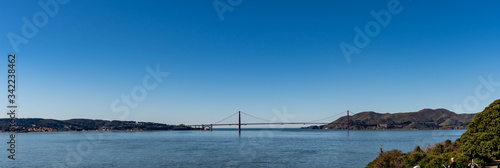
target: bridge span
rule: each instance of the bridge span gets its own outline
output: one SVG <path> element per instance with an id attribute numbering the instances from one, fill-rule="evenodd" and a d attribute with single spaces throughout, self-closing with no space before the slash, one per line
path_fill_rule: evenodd
<path id="1" fill-rule="evenodd" d="M 239 134 L 241 134 L 241 126 L 260 125 L 310 125 L 314 125 L 316 124 L 321 125 L 334 124 L 341 125 L 345 125 L 347 126 L 347 130 L 349 130 L 349 110 L 347 110 L 347 119 L 346 123 L 321 122 L 317 122 L 315 121 L 320 121 L 325 119 L 334 117 L 338 116 L 342 113 L 317 120 L 305 122 L 276 122 L 258 117 L 239 111 L 217 122 L 210 124 L 209 124 L 187 125 L 195 128 L 199 128 L 202 130 L 208 130 L 212 131 L 214 126 L 233 126 L 237 125 Z M 244 114 L 248 116 L 262 120 L 269 121 L 267 122 L 245 123 L 241 123 L 241 114 Z M 238 114 L 238 123 L 219 123 L 235 115 Z"/>

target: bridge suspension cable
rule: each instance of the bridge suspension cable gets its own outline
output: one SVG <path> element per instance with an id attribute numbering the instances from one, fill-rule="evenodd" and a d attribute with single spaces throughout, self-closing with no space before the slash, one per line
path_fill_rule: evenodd
<path id="1" fill-rule="evenodd" d="M 312 122 L 310 123 L 320 121 L 332 118 L 337 117 L 343 114 L 344 112 L 340 113 L 338 113 L 338 114 L 323 118 L 315 120 L 309 121 L 307 122 Z"/>
<path id="2" fill-rule="evenodd" d="M 214 123 L 215 124 L 217 124 L 235 115 L 239 113 L 237 112 L 219 121 Z"/>
<path id="3" fill-rule="evenodd" d="M 342 112 L 331 116 L 319 119 L 310 121 L 307 121 L 307 123 L 313 123 L 315 122 L 324 120 L 332 118 L 337 117 L 345 113 L 346 112 Z M 266 119 L 259 117 L 243 112 L 240 112 L 246 115 L 257 119 L 262 120 L 273 123 L 278 123 L 275 121 Z"/>
<path id="4" fill-rule="evenodd" d="M 261 118 L 259 117 L 254 116 L 244 112 L 240 112 L 254 118 L 262 120 L 269 122 L 270 122 L 274 123 L 275 121 L 270 120 Z"/>
<path id="5" fill-rule="evenodd" d="M 319 119 L 315 120 L 308 121 L 305 123 L 314 123 L 319 121 L 323 121 L 327 119 L 332 119 L 330 118 L 339 117 L 341 115 L 345 113 L 346 112 L 342 112 L 334 115 Z M 266 119 L 249 114 L 245 112 L 241 112 L 241 113 L 253 118 L 261 120 L 272 123 L 280 123 L 272 120 Z M 212 124 L 218 124 L 238 114 L 238 112 L 236 112 L 223 119 Z M 351 112 L 351 114 L 357 114 L 352 112 Z"/>

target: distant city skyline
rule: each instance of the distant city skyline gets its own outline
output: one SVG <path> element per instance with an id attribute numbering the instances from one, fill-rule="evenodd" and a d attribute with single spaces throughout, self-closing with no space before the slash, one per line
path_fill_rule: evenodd
<path id="1" fill-rule="evenodd" d="M 17 54 L 17 100 L 19 104 L 18 118 L 42 118 L 65 119 L 78 118 L 156 122 L 171 124 L 198 124 L 215 122 L 240 110 L 266 119 L 285 118 L 291 121 L 307 121 L 329 116 L 349 110 L 354 112 L 373 111 L 382 113 L 413 112 L 426 108 L 444 108 L 459 113 L 471 113 L 480 112 L 493 101 L 500 98 L 500 47 L 500 21 L 498 17 L 499 1 L 456 1 L 451 2 L 402 1 L 303 1 L 293 0 L 286 3 L 263 1 L 216 1 L 119 1 L 41 1 L 2 1 L 0 13 L 4 24 L 0 29 L 3 35 L 0 45 L 5 57 L 11 53 Z"/>

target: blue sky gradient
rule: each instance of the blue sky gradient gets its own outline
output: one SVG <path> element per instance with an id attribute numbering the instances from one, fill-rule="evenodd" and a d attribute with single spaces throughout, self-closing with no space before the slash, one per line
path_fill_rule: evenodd
<path id="1" fill-rule="evenodd" d="M 90 0 L 86 1 L 70 1 L 66 4 L 60 4 L 58 13 L 47 22 L 28 43 L 18 45 L 18 98 L 20 111 L 17 117 L 33 117 L 63 119 L 78 118 L 135 120 L 179 124 L 212 123 L 239 110 L 268 119 L 275 117 L 274 109 L 281 111 L 286 108 L 290 121 L 308 121 L 336 114 L 348 110 L 356 112 L 371 111 L 387 113 L 416 111 L 426 108 L 446 108 L 454 111 L 453 104 L 463 104 L 468 97 L 475 95 L 476 88 L 482 84 L 478 77 L 488 78 L 491 73 L 493 81 L 500 82 L 500 60 L 498 56 L 500 40 L 500 20 L 499 15 L 500 1 L 400 1 L 401 13 L 392 16 L 389 24 L 383 28 L 359 54 L 353 54 L 351 62 L 347 61 L 339 47 L 340 42 L 352 43 L 356 33 L 353 28 L 357 26 L 363 28 L 369 22 L 374 20 L 369 11 L 387 10 L 388 1 L 357 0 L 353 1 L 280 1 L 246 0 L 223 14 L 225 20 L 220 20 L 212 1 L 175 0 L 171 1 L 109 1 Z M 0 47 L 5 55 L 15 52 L 7 34 L 11 32 L 22 35 L 23 16 L 31 20 L 36 12 L 43 11 L 36 1 L 10 1 L 0 1 L 2 21 Z M 121 113 L 114 113 L 110 108 L 113 101 L 120 98 L 122 94 L 130 94 L 132 88 L 142 85 L 143 78 L 148 75 L 147 66 L 153 67 L 157 65 L 170 75 L 156 88 L 147 92 L 146 98 L 121 119 Z M 487 98 L 478 99 L 478 109 L 458 111 L 464 113 L 478 112 L 494 100 L 500 98 L 500 87 L 495 86 L 494 92 L 483 87 L 481 92 L 490 94 Z"/>

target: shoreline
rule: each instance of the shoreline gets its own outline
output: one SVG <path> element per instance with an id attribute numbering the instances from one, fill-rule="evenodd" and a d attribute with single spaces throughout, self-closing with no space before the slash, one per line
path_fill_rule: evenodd
<path id="1" fill-rule="evenodd" d="M 173 131 L 197 131 L 210 132 L 210 130 L 192 129 L 179 129 L 177 130 L 174 129 L 170 130 L 94 130 L 72 131 L 20 131 L 12 132 L 4 131 L 0 131 L 0 133 L 49 133 L 70 132 L 140 132 Z M 290 128 L 242 128 L 242 130 L 251 131 L 265 131 L 269 130 L 278 131 L 348 131 L 345 129 L 312 129 Z M 421 131 L 442 130 L 467 130 L 465 129 L 382 129 L 371 130 L 369 129 L 365 129 L 361 130 L 348 130 L 351 131 Z M 238 131 L 238 129 L 236 128 L 221 128 L 217 129 L 213 129 L 213 131 Z"/>

